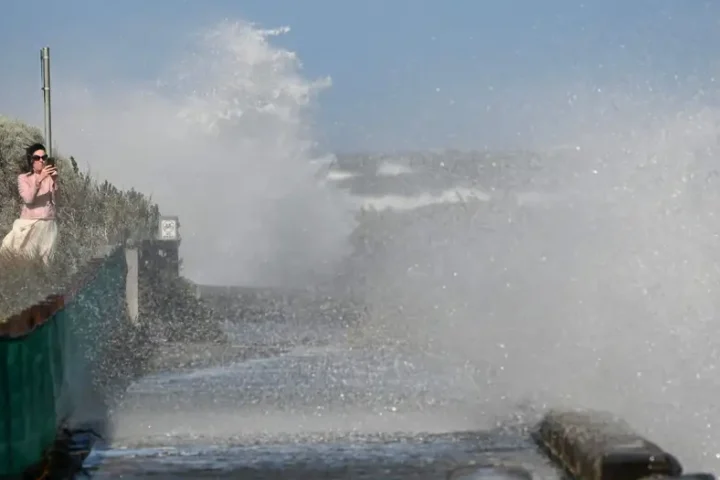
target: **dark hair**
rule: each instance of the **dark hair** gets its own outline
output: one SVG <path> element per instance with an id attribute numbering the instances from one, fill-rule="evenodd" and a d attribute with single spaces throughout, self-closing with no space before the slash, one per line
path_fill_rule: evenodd
<path id="1" fill-rule="evenodd" d="M 42 150 L 46 152 L 47 151 L 44 145 L 40 143 L 34 143 L 26 148 L 25 152 L 26 154 L 26 168 L 25 173 L 33 173 L 33 161 L 32 157 L 34 153 L 38 150 Z"/>

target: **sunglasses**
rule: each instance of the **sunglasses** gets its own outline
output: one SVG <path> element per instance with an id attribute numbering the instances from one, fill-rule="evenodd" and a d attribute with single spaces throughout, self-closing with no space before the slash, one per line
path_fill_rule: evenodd
<path id="1" fill-rule="evenodd" d="M 46 155 L 33 155 L 32 158 L 33 161 L 41 160 L 45 161 L 48 159 L 48 155 L 44 154 Z"/>

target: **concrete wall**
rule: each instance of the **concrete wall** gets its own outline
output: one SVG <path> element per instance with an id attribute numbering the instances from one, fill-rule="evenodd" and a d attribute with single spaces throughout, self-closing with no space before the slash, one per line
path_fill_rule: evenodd
<path id="1" fill-rule="evenodd" d="M 136 326 L 139 321 L 139 254 L 138 249 L 125 249 L 125 255 L 127 268 L 126 281 L 126 300 L 129 320 Z"/>

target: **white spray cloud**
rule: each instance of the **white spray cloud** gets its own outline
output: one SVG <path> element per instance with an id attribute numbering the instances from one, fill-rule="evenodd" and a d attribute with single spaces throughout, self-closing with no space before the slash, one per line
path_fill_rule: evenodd
<path id="1" fill-rule="evenodd" d="M 369 270 L 366 300 L 381 330 L 471 365 L 476 373 L 467 401 L 477 401 L 479 414 L 508 412 L 529 397 L 537 405 L 591 406 L 616 411 L 682 457 L 690 468 L 720 468 L 720 437 L 716 427 L 720 414 L 715 398 L 720 394 L 717 337 L 719 235 L 717 162 L 720 113 L 706 97 L 671 97 L 638 81 L 626 81 L 617 88 L 589 86 L 558 77 L 556 85 L 534 85 L 531 79 L 521 88 L 498 93 L 476 117 L 498 115 L 497 134 L 509 139 L 518 130 L 527 146 L 571 145 L 576 160 L 537 174 L 537 182 L 557 183 L 568 204 L 539 213 L 469 211 L 467 216 L 419 218 L 395 236 L 393 244 Z M 97 174 L 123 186 L 153 192 L 165 212 L 181 215 L 184 237 L 183 254 L 191 278 L 220 283 L 267 283 L 286 276 L 295 278 L 342 253 L 350 226 L 344 202 L 331 190 L 317 189 L 310 161 L 313 147 L 310 114 L 315 97 L 329 82 L 304 80 L 294 54 L 271 46 L 269 37 L 283 31 L 262 31 L 241 23 L 219 25 L 199 42 L 195 54 L 168 69 L 176 75 L 160 86 L 144 90 L 119 84 L 107 91 L 90 91 L 78 85 L 56 85 L 56 137 L 63 150 L 90 164 Z M 469 115 L 462 124 L 472 134 L 475 120 Z"/>
<path id="2" fill-rule="evenodd" d="M 624 85 L 599 89 L 579 82 L 571 87 L 538 86 L 516 94 L 528 98 L 517 127 L 535 132 L 531 141 L 540 146 L 572 145 L 555 159 L 551 156 L 531 176 L 530 184 L 555 185 L 553 193 L 562 198 L 549 209 L 507 207 L 497 212 L 480 201 L 448 214 L 427 212 L 397 228 L 390 243 L 368 275 L 367 302 L 381 341 L 390 337 L 436 353 L 439 362 L 470 366 L 473 375 L 459 382 L 456 388 L 477 401 L 479 417 L 512 414 L 519 403 L 529 402 L 540 410 L 549 406 L 585 406 L 614 411 L 667 448 L 679 454 L 689 469 L 720 468 L 720 439 L 716 425 L 720 415 L 714 399 L 720 391 L 717 318 L 720 305 L 720 223 L 716 212 L 720 199 L 717 176 L 720 114 L 706 98 L 666 96 L 658 92 L 628 91 Z"/>
<path id="3" fill-rule="evenodd" d="M 202 34 L 191 51 L 165 69 L 168 79 L 146 89 L 118 82 L 103 92 L 75 85 L 57 85 L 55 133 L 62 151 L 73 154 L 94 173 L 124 187 L 152 194 L 164 213 L 180 215 L 185 274 L 199 282 L 248 285 L 294 283 L 309 274 L 331 271 L 332 263 L 345 253 L 345 239 L 352 226 L 340 193 L 318 183 L 315 176 L 312 110 L 317 95 L 331 84 L 328 78 L 312 81 L 304 78 L 295 53 L 272 46 L 272 37 L 283 34 L 287 29 L 261 30 L 250 24 L 224 22 Z"/>

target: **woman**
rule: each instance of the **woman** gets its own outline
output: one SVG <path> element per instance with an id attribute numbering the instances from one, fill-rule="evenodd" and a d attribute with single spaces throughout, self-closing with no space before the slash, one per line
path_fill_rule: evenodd
<path id="1" fill-rule="evenodd" d="M 54 254 L 58 234 L 55 216 L 55 196 L 58 190 L 57 181 L 57 171 L 54 165 L 49 164 L 45 147 L 41 144 L 34 144 L 26 149 L 26 157 L 27 167 L 26 171 L 18 176 L 18 186 L 22 204 L 20 218 L 13 223 L 13 228 L 3 240 L 0 246 L 0 254 L 8 253 L 32 257 L 40 257 L 47 265 Z"/>

